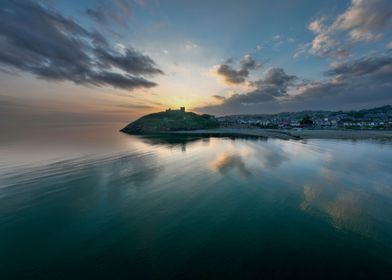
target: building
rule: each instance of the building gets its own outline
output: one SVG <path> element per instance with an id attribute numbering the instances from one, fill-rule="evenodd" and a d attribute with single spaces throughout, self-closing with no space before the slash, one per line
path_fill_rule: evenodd
<path id="1" fill-rule="evenodd" d="M 185 112 L 185 107 L 180 107 L 180 109 L 178 110 L 173 110 L 170 108 L 166 109 L 166 112 L 177 111 Z"/>

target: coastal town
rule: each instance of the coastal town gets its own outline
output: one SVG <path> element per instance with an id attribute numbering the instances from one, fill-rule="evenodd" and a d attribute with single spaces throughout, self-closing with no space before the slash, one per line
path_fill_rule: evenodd
<path id="1" fill-rule="evenodd" d="M 392 129 L 392 105 L 383 106 L 371 109 L 366 109 L 355 111 L 313 111 L 287 112 L 275 114 L 236 115 L 217 117 L 221 127 L 236 128 L 258 128 L 281 129 L 293 129 L 300 130 L 305 128 L 308 129 L 353 129 L 368 130 L 373 129 L 381 130 Z"/>

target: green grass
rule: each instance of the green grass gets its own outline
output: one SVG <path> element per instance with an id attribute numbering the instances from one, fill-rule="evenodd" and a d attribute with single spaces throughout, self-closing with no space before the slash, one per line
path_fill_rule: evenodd
<path id="1" fill-rule="evenodd" d="M 148 133 L 161 132 L 174 131 L 187 130 L 208 129 L 215 128 L 219 127 L 219 123 L 213 116 L 207 115 L 199 115 L 192 112 L 172 111 L 164 112 L 155 113 L 144 116 L 132 123 L 125 127 L 122 131 L 129 133 Z"/>

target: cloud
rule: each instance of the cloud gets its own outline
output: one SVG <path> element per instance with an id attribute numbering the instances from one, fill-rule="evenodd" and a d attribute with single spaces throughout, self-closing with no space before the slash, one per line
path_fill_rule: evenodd
<path id="1" fill-rule="evenodd" d="M 241 69 L 237 70 L 233 69 L 230 65 L 226 64 L 221 64 L 217 69 L 217 74 L 223 77 L 228 84 L 239 84 L 245 82 L 245 81 L 249 74 L 249 71 L 246 69 Z"/>
<path id="2" fill-rule="evenodd" d="M 390 3 L 386 0 L 352 0 L 350 5 L 347 10 L 328 23 L 328 19 L 324 16 L 316 19 L 309 23 L 308 29 L 313 32 L 315 36 L 310 45 L 309 52 L 315 55 L 336 58 L 346 57 L 350 54 L 347 49 L 349 44 L 361 42 L 366 42 L 378 40 L 382 37 L 382 31 L 387 27 L 392 15 L 392 9 Z M 300 51 L 296 52 L 297 56 L 304 52 Z"/>
<path id="3" fill-rule="evenodd" d="M 99 8 L 93 9 L 95 8 L 87 8 L 85 12 L 88 16 L 95 20 L 96 22 L 104 24 L 107 23 L 107 17 L 103 9 Z"/>
<path id="4" fill-rule="evenodd" d="M 335 106 L 342 106 L 344 103 L 348 107 L 356 103 L 361 104 L 368 104 L 372 103 L 376 105 L 384 105 L 392 102 L 392 97 L 390 93 L 392 90 L 392 56 L 384 55 L 373 55 L 364 57 L 350 61 L 332 65 L 331 69 L 324 73 L 331 78 L 329 80 L 308 82 L 298 86 L 297 90 L 300 94 L 295 97 L 293 101 L 300 100 L 306 102 L 311 101 L 314 103 L 318 101 L 321 103 L 328 104 Z"/>
<path id="5" fill-rule="evenodd" d="M 151 75 L 158 74 L 163 74 L 163 71 L 155 67 L 155 63 L 151 58 L 140 53 L 131 48 L 125 49 L 124 54 L 120 54 L 100 47 L 95 48 L 95 53 L 100 62 L 104 64 L 104 66 L 109 67 L 116 67 L 130 74 L 136 74 L 134 75 L 143 74 L 147 74 Z"/>
<path id="6" fill-rule="evenodd" d="M 98 23 L 104 25 L 113 22 L 120 26 L 124 26 L 127 27 L 127 23 L 132 16 L 133 12 L 130 3 L 126 0 L 116 0 L 110 2 L 109 6 L 107 2 L 102 1 L 97 4 L 95 8 L 89 8 L 85 10 L 85 14 Z"/>
<path id="7" fill-rule="evenodd" d="M 258 88 L 261 88 L 267 86 L 272 86 L 276 87 L 281 91 L 287 88 L 287 86 L 291 84 L 293 81 L 297 79 L 297 77 L 293 75 L 289 75 L 285 73 L 285 71 L 281 68 L 270 68 L 266 73 L 264 79 L 254 82 L 254 84 L 256 84 Z"/>
<path id="8" fill-rule="evenodd" d="M 379 39 L 381 35 L 378 31 L 386 26 L 392 14 L 391 7 L 387 0 L 352 0 L 351 6 L 342 14 L 337 18 L 332 27 L 335 30 L 342 30 L 349 31 L 349 36 L 352 41 L 370 41 Z"/>
<path id="9" fill-rule="evenodd" d="M 191 50 L 198 49 L 200 46 L 197 44 L 191 41 L 186 41 L 184 47 L 187 50 Z"/>
<path id="10" fill-rule="evenodd" d="M 257 69 L 260 65 L 254 60 L 252 56 L 248 54 L 244 56 L 244 57 L 240 62 L 240 67 L 238 70 L 234 69 L 231 65 L 233 62 L 232 58 L 228 60 L 223 64 L 217 66 L 216 72 L 219 76 L 223 78 L 225 82 L 229 85 L 233 85 L 240 84 L 245 82 L 249 75 L 251 70 Z"/>
<path id="11" fill-rule="evenodd" d="M 308 29 L 316 35 L 310 44 L 305 44 L 299 49 L 297 51 L 295 55 L 297 57 L 302 54 L 307 47 L 310 46 L 309 50 L 311 54 L 320 56 L 337 57 L 345 56 L 349 54 L 349 52 L 343 48 L 339 46 L 338 40 L 334 37 L 334 32 L 332 32 L 330 28 L 325 24 L 325 17 L 320 18 L 313 21 L 308 25 Z"/>
<path id="12" fill-rule="evenodd" d="M 323 17 L 320 18 L 313 21 L 308 25 L 308 29 L 313 32 L 317 34 L 320 33 L 324 32 L 324 31 L 326 28 L 325 23 L 324 25 L 325 18 Z"/>
<path id="13" fill-rule="evenodd" d="M 226 98 L 224 96 L 218 95 L 213 95 L 212 97 L 219 101 L 224 101 Z"/>
<path id="14" fill-rule="evenodd" d="M 243 59 L 242 59 L 240 63 L 242 68 L 243 69 L 252 70 L 257 68 L 258 66 L 258 65 L 251 55 L 247 54 L 249 55 L 245 55 Z"/>
<path id="15" fill-rule="evenodd" d="M 384 74 L 391 75 L 389 78 L 392 77 L 392 57 L 387 55 L 376 55 L 368 56 L 358 59 L 352 61 L 334 64 L 330 70 L 325 73 L 330 76 L 335 76 L 337 75 L 341 78 L 347 79 L 355 77 L 359 78 L 365 76 L 374 75 L 378 76 Z"/>
<path id="16" fill-rule="evenodd" d="M 76 22 L 34 1 L 14 1 L 6 0 L 0 9 L 0 16 L 2 20 L 0 27 L 0 67 L 4 69 L 12 68 L 31 73 L 42 79 L 57 81 L 71 81 L 77 84 L 101 86 L 110 86 L 123 89 L 132 90 L 138 88 L 147 88 L 155 86 L 154 82 L 147 80 L 143 75 L 154 75 L 163 73 L 151 58 L 131 48 L 126 48 L 121 52 L 114 50 L 101 33 L 88 31 Z"/>
<path id="17" fill-rule="evenodd" d="M 311 44 L 312 43 L 303 43 L 298 45 L 293 56 L 293 58 L 297 58 L 305 54 L 308 50 Z"/>
<path id="18" fill-rule="evenodd" d="M 283 42 L 283 37 L 279 34 L 275 34 L 277 35 L 274 35 L 272 39 L 274 42 L 279 44 Z"/>
<path id="19" fill-rule="evenodd" d="M 388 52 L 384 54 L 371 55 L 345 62 L 332 64 L 330 68 L 325 73 L 325 79 L 321 80 L 305 81 L 298 78 L 294 75 L 288 75 L 282 68 L 273 68 L 268 70 L 264 78 L 251 84 L 257 88 L 252 91 L 240 94 L 235 94 L 223 100 L 221 104 L 208 106 L 201 108 L 196 108 L 196 111 L 220 115 L 224 114 L 251 113 L 274 113 L 284 111 L 313 110 L 326 109 L 349 109 L 383 105 L 392 103 L 392 55 Z"/>
<path id="20" fill-rule="evenodd" d="M 149 81 L 142 77 L 128 75 L 124 75 L 116 73 L 110 72 L 103 71 L 91 74 L 87 82 L 93 85 L 98 86 L 110 85 L 116 88 L 124 89 L 145 88 L 151 88 L 157 85 L 153 82 Z"/>
<path id="21" fill-rule="evenodd" d="M 291 44 L 296 42 L 296 39 L 292 37 L 287 37 L 280 34 L 277 34 L 273 36 L 271 42 L 272 43 L 276 46 L 283 45 L 281 44 L 287 43 Z"/>
<path id="22" fill-rule="evenodd" d="M 130 4 L 128 0 L 114 0 L 113 2 L 119 7 L 120 7 L 123 12 L 124 13 L 129 16 L 133 15 L 132 14 L 132 10 Z"/>
<path id="23" fill-rule="evenodd" d="M 255 47 L 255 52 L 259 52 L 263 50 L 264 49 L 263 45 L 259 44 Z"/>
<path id="24" fill-rule="evenodd" d="M 287 75 L 282 68 L 270 68 L 266 73 L 264 79 L 263 79 L 249 83 L 253 86 L 257 88 L 250 92 L 243 94 L 235 94 L 225 100 L 224 103 L 239 104 L 254 104 L 261 103 L 272 100 L 285 97 L 286 96 L 288 87 L 293 84 L 297 77 L 292 75 Z"/>

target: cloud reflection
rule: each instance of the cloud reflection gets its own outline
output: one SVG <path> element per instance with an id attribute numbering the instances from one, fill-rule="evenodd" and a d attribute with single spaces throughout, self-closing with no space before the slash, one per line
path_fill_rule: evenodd
<path id="1" fill-rule="evenodd" d="M 376 182 L 364 187 L 356 183 L 344 182 L 348 179 L 338 175 L 336 171 L 324 167 L 320 169 L 319 177 L 310 182 L 305 184 L 303 188 L 304 199 L 300 205 L 300 209 L 313 214 L 318 213 L 327 216 L 333 226 L 339 229 L 355 232 L 364 236 L 380 239 L 391 238 L 383 234 L 383 229 L 379 227 L 382 221 L 392 221 L 389 214 L 392 209 L 388 200 L 392 194 L 392 188 Z"/>
<path id="2" fill-rule="evenodd" d="M 218 172 L 222 174 L 226 174 L 233 170 L 237 170 L 242 177 L 246 178 L 250 176 L 251 174 L 250 170 L 247 168 L 241 155 L 237 154 L 220 154 L 217 159 L 210 163 L 210 166 L 212 170 Z"/>
<path id="3" fill-rule="evenodd" d="M 289 158 L 285 151 L 284 152 L 280 146 L 276 146 L 274 147 L 269 147 L 269 149 L 268 149 L 264 147 L 263 148 L 258 155 L 258 159 L 261 163 L 263 168 L 269 170 L 278 168 L 283 162 L 289 160 Z"/>

